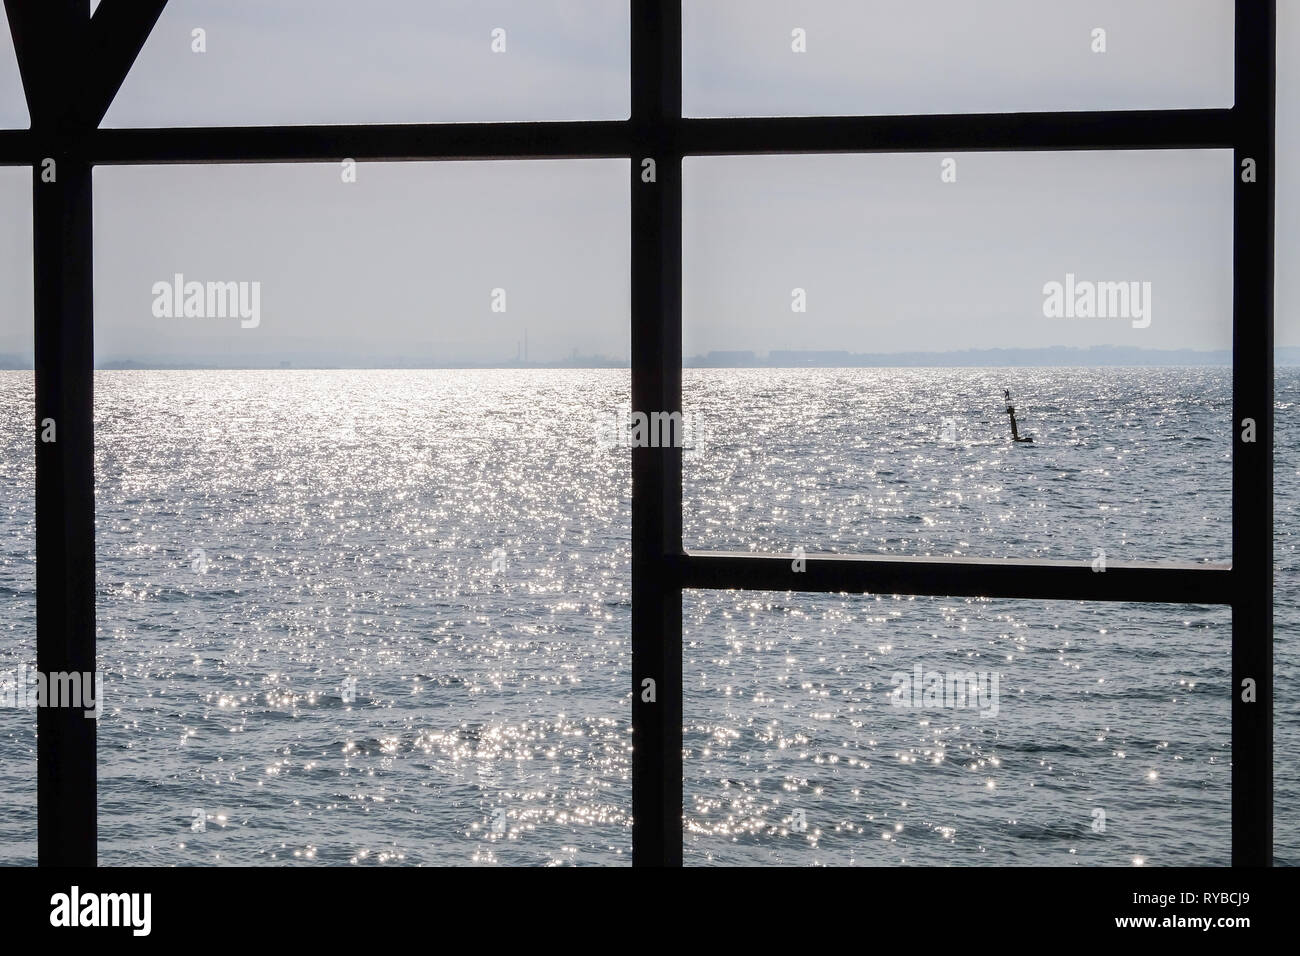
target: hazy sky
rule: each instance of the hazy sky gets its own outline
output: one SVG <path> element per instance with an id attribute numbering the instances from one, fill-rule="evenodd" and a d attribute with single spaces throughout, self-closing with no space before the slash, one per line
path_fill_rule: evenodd
<path id="1" fill-rule="evenodd" d="M 629 115 L 629 6 L 612 0 L 170 0 L 105 121 L 106 126 L 227 125 L 598 119 L 623 119 Z M 192 52 L 194 29 L 206 31 L 206 54 Z M 504 53 L 494 53 L 492 30 L 504 30 Z"/>
<path id="2" fill-rule="evenodd" d="M 816 348 L 882 352 L 989 347 L 1114 344 L 1156 348 L 1231 348 L 1232 156 L 1228 151 L 1148 151 L 1144 152 L 980 153 L 955 156 L 957 182 L 941 183 L 941 157 L 930 154 L 900 154 L 688 159 L 684 184 L 684 281 L 687 354 L 714 349 Z M 1123 319 L 1045 318 L 1043 286 L 1073 273 L 1080 280 L 1150 282 L 1153 305 L 1150 327 L 1138 329 Z M 805 289 L 807 313 L 792 311 L 794 288 Z"/>
<path id="3" fill-rule="evenodd" d="M 342 183 L 342 164 L 205 166 L 101 167 L 95 171 L 96 354 L 103 360 L 126 357 L 196 355 L 209 360 L 316 355 L 332 363 L 400 356 L 476 362 L 512 360 L 527 328 L 530 359 L 548 361 L 581 351 L 625 358 L 629 352 L 630 250 L 627 159 L 536 162 L 361 164 L 354 183 Z M 261 325 L 247 329 L 231 319 L 155 319 L 151 287 L 180 273 L 195 280 L 261 282 Z"/>
<path id="4" fill-rule="evenodd" d="M 1037 110 L 1225 107 L 1232 106 L 1234 17 L 1230 0 L 805 0 L 687 0 L 683 4 L 684 114 L 693 116 L 971 112 Z M 1106 30 L 1106 53 L 1092 53 L 1092 29 Z M 806 54 L 794 55 L 792 33 L 797 28 L 806 32 Z"/>
<path id="5" fill-rule="evenodd" d="M 685 342 L 688 355 L 713 349 L 832 348 L 873 351 L 1050 344 L 1225 348 L 1229 345 L 1232 162 L 1225 152 L 957 154 L 957 183 L 940 182 L 940 154 L 690 159 L 685 177 Z M 355 183 L 341 183 L 338 164 L 106 168 L 96 170 L 96 317 L 98 359 L 368 361 L 397 356 L 479 362 L 513 357 L 526 326 L 533 360 L 580 352 L 628 355 L 628 168 L 625 160 L 583 162 L 362 164 Z M 689 0 L 684 6 L 685 109 L 688 115 L 769 114 L 1226 106 L 1231 102 L 1232 4 L 1227 0 L 914 0 L 910 4 L 839 0 Z M 623 118 L 628 110 L 628 7 L 614 0 L 369 0 L 172 0 L 105 121 L 118 126 Z M 0 353 L 29 355 L 31 346 L 30 171 L 0 168 Z M 1042 286 L 1069 273 L 1081 279 L 1152 282 L 1152 325 L 1138 330 L 1125 320 L 1044 318 Z M 244 330 L 237 320 L 156 318 L 152 285 L 178 272 L 193 280 L 261 282 L 261 324 Z M 1288 266 L 1300 253 L 1300 183 L 1284 163 L 1278 182 L 1278 343 L 1300 346 L 1300 282 Z M 1281 0 L 1278 153 L 1289 156 L 1300 140 L 1300 0 Z M 6 24 L 0 25 L 0 127 L 28 124 Z M 1092 28 L 1107 29 L 1107 53 L 1090 52 Z M 807 313 L 789 309 L 795 287 L 807 290 Z M 794 28 L 807 31 L 807 53 L 790 51 Z M 190 51 L 195 28 L 206 30 L 207 53 Z M 492 53 L 492 30 L 505 29 L 506 53 Z M 506 312 L 490 310 L 495 288 L 506 289 Z"/>

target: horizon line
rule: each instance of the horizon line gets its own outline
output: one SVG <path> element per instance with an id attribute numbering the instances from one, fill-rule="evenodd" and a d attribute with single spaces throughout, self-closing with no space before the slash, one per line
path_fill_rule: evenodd
<path id="1" fill-rule="evenodd" d="M 982 367 L 1207 367 L 1232 366 L 1232 349 L 1164 349 L 1125 345 L 1059 346 L 1033 347 L 1015 346 L 937 351 L 911 350 L 887 353 L 871 353 L 826 349 L 772 349 L 764 353 L 748 350 L 714 350 L 684 358 L 682 368 L 837 368 L 914 367 L 939 368 Z M 94 371 L 169 370 L 383 370 L 630 369 L 630 360 L 596 355 L 578 355 L 548 362 L 511 360 L 486 362 L 435 360 L 378 359 L 371 363 L 337 362 L 322 358 L 233 360 L 227 364 L 209 364 L 191 359 L 155 359 L 113 358 L 93 362 Z M 34 357 L 0 353 L 0 371 L 34 371 Z M 1300 364 L 1300 346 L 1274 345 L 1275 364 Z M 1002 359 L 1018 354 L 1023 361 L 1009 364 Z M 1064 357 L 1093 361 L 1059 362 Z"/>

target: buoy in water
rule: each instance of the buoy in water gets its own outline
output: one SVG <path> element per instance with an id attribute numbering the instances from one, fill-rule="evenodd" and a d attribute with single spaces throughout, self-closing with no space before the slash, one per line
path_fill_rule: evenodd
<path id="1" fill-rule="evenodd" d="M 1006 403 L 1006 411 L 1009 416 L 1013 442 L 1022 443 L 1032 443 L 1034 440 L 1032 436 L 1019 436 L 1018 429 L 1014 406 L 1011 403 L 1009 389 L 1004 389 L 1004 396 Z"/>

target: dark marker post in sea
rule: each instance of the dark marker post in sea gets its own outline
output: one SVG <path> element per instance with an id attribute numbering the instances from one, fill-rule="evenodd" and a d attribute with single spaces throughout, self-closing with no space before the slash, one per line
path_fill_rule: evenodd
<path id="1" fill-rule="evenodd" d="M 1032 443 L 1034 440 L 1032 436 L 1019 436 L 1014 406 L 1011 403 L 1009 389 L 1004 389 L 1004 396 L 1006 403 L 1006 411 L 1010 418 L 1011 430 L 1013 442 L 1024 443 Z"/>

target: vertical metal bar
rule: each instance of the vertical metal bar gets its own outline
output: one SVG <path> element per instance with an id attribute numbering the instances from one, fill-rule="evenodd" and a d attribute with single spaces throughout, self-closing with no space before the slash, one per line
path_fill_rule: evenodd
<path id="1" fill-rule="evenodd" d="M 95 672 L 95 594 L 92 399 L 92 271 L 91 167 L 71 154 L 53 155 L 55 182 L 44 182 L 40 167 L 33 174 L 35 303 L 37 644 L 37 670 L 46 676 Z M 38 856 L 40 865 L 94 866 L 96 861 L 96 723 L 82 707 L 42 706 L 38 710 Z"/>
<path id="2" fill-rule="evenodd" d="M 95 598 L 92 397 L 92 243 L 91 166 L 83 156 L 87 127 L 76 113 L 88 36 L 89 6 L 82 0 L 8 0 L 25 24 L 23 42 L 32 68 L 23 76 L 28 88 L 33 139 L 40 144 L 33 172 L 33 227 L 35 355 L 35 501 L 38 671 L 49 680 L 52 675 L 95 672 Z M 85 708 L 47 697 L 37 711 L 38 860 L 42 866 L 93 866 L 96 862 L 96 724 Z"/>
<path id="3" fill-rule="evenodd" d="M 633 447 L 632 452 L 632 702 L 633 865 L 676 866 L 682 861 L 682 743 L 681 591 L 671 558 L 681 552 L 681 447 Z M 632 257 L 631 405 L 634 414 L 679 413 L 681 409 L 681 154 L 676 132 L 681 109 L 681 8 L 678 2 L 632 0 L 631 11 L 632 126 L 635 144 L 630 166 Z"/>
<path id="4" fill-rule="evenodd" d="M 1272 859 L 1272 731 L 1273 709 L 1272 597 L 1273 435 L 1274 371 L 1273 365 L 1276 0 L 1237 0 L 1235 23 L 1235 98 L 1236 135 L 1234 204 L 1233 549 L 1234 598 L 1232 636 L 1232 861 L 1236 866 L 1268 866 Z"/>

